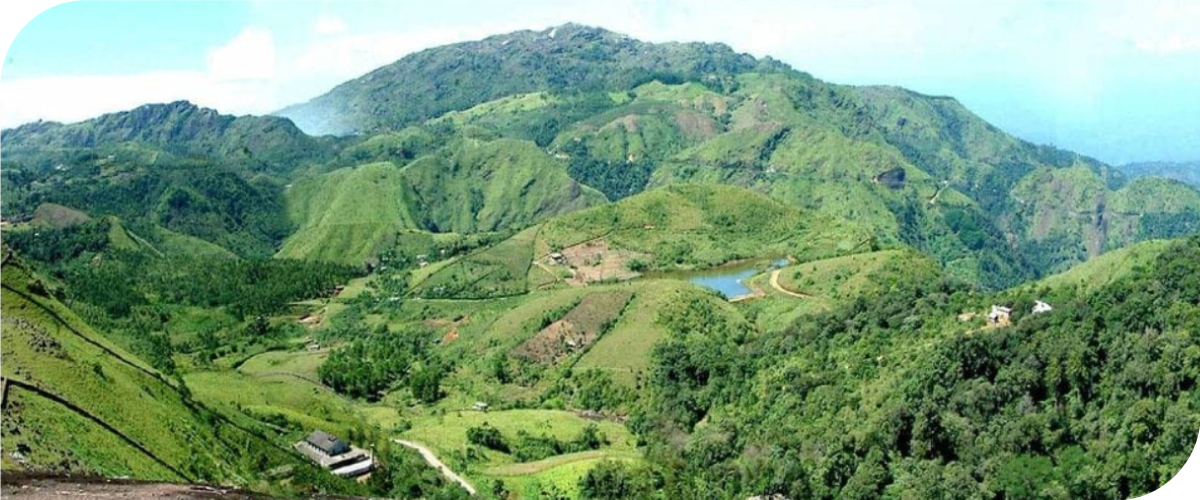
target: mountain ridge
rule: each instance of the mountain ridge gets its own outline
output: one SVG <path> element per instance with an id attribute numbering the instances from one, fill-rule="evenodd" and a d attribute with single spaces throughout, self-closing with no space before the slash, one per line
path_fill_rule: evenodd
<path id="1" fill-rule="evenodd" d="M 337 135 L 395 129 L 451 111 L 460 110 L 507 95 L 545 90 L 622 90 L 656 77 L 672 77 L 689 81 L 704 78 L 720 78 L 723 74 L 752 68 L 780 71 L 792 69 L 772 59 L 759 60 L 745 54 L 737 54 L 725 44 L 684 43 L 651 44 L 600 28 L 571 23 L 538 31 L 526 30 L 422 50 L 337 86 L 329 92 L 306 102 L 284 108 L 275 114 L 293 119 L 301 127 L 317 135 L 333 134 Z M 475 80 L 471 71 L 479 68 L 509 71 L 511 77 L 492 82 Z M 408 78 L 407 74 L 425 74 L 424 78 Z"/>

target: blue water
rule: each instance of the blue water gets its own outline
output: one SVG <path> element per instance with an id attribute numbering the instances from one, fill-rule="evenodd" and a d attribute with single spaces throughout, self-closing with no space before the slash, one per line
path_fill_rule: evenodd
<path id="1" fill-rule="evenodd" d="M 669 273 L 673 276 L 686 279 L 694 284 L 714 290 L 729 299 L 752 294 L 753 290 L 745 285 L 744 281 L 759 273 L 783 267 L 789 264 L 788 259 L 779 259 L 771 262 L 769 267 L 765 271 L 762 267 L 762 261 L 732 266 L 720 267 L 697 271 L 674 273 Z"/>
<path id="2" fill-rule="evenodd" d="M 747 279 L 758 272 L 754 269 L 747 269 L 745 270 L 735 271 L 719 274 L 710 274 L 690 277 L 689 281 L 693 283 L 716 291 L 728 299 L 744 295 L 749 295 L 753 291 L 743 284 L 743 280 Z"/>

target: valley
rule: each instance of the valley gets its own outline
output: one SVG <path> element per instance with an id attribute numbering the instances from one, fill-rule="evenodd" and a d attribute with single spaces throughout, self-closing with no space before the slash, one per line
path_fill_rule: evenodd
<path id="1" fill-rule="evenodd" d="M 34 122 L 2 131 L 4 470 L 8 473 L 74 475 L 212 485 L 278 498 L 338 497 L 535 499 L 702 498 L 1126 498 L 1155 490 L 1178 471 L 1194 446 L 1200 406 L 1200 191 L 1177 180 L 1126 175 L 1096 159 L 1014 138 L 976 116 L 954 99 L 889 87 L 854 87 L 824 82 L 773 59 L 740 54 L 722 44 L 644 42 L 603 29 L 571 24 L 543 31 L 522 31 L 420 51 L 271 116 L 229 116 L 189 103 L 151 104 L 77 123 Z M 370 455 L 370 473 L 343 478 L 332 465 L 299 453 L 316 430 Z"/>

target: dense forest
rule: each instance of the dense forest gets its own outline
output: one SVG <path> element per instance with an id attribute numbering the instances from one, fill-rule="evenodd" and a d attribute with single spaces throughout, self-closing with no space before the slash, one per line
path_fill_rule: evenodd
<path id="1" fill-rule="evenodd" d="M 437 382 L 441 375 L 441 366 L 430 348 L 432 335 L 429 331 L 415 328 L 396 332 L 387 331 L 386 326 L 381 326 L 373 332 L 364 335 L 357 331 L 350 331 L 343 334 L 330 333 L 326 336 L 333 339 L 345 334 L 348 342 L 322 363 L 318 371 L 321 381 L 334 390 L 352 397 L 377 399 L 398 383 L 407 382 L 421 401 L 431 403 L 440 398 L 441 394 Z"/>
<path id="2" fill-rule="evenodd" d="M 272 117 L 230 116 L 184 102 L 153 104 L 72 124 L 38 122 L 3 131 L 2 211 L 5 264 L 5 378 L 90 409 L 101 425 L 32 392 L 5 401 L 5 439 L 23 439 L 16 456 L 6 447 L 3 467 L 154 479 L 224 481 L 289 495 L 461 499 L 468 494 L 395 439 L 419 442 L 478 488 L 477 497 L 500 500 L 561 499 L 1119 499 L 1143 494 L 1168 481 L 1192 450 L 1200 411 L 1200 191 L 1181 182 L 1140 176 L 1176 168 L 1149 164 L 1123 173 L 1092 158 L 1010 137 L 953 99 L 889 87 L 854 87 L 823 82 L 768 57 L 757 58 L 716 43 L 646 43 L 606 30 L 570 24 L 541 31 L 524 31 L 417 52 Z M 321 428 L 376 454 L 378 468 L 366 482 L 344 480 L 311 466 L 296 467 L 292 443 Z M 187 468 L 193 435 L 202 446 L 249 445 Z M 702 278 L 728 279 L 746 290 L 733 302 Z M 1011 306 L 1011 325 L 984 321 L 992 305 Z M 1039 300 L 1054 304 L 1050 314 L 1032 312 Z"/>
<path id="3" fill-rule="evenodd" d="M 629 491 L 653 491 L 664 498 L 741 498 L 750 494 L 781 494 L 789 498 L 1126 498 L 1152 491 L 1172 477 L 1194 447 L 1199 401 L 1194 390 L 1200 369 L 1200 238 L 1191 238 L 1121 281 L 1090 292 L 1040 290 L 1060 299 L 1052 315 L 1025 314 L 1036 296 L 1029 290 L 998 296 L 1016 305 L 1013 327 L 947 331 L 946 323 L 972 301 L 970 289 L 947 281 L 919 283 L 896 281 L 886 293 L 798 323 L 779 333 L 748 337 L 743 325 L 724 323 L 686 306 L 672 314 L 672 337 L 655 349 L 649 397 L 641 402 L 632 426 L 647 443 L 653 468 L 605 465 L 584 478 L 589 498 L 614 498 Z"/>

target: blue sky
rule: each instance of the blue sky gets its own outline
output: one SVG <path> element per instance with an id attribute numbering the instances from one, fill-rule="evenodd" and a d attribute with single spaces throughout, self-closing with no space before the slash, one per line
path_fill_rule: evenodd
<path id="1" fill-rule="evenodd" d="M 265 113 L 318 95 L 340 82 L 424 48 L 521 29 L 540 29 L 570 21 L 601 26 L 649 41 L 718 41 L 758 56 L 770 55 L 835 84 L 895 84 L 926 93 L 954 96 L 989 121 L 1020 137 L 1071 149 L 1114 163 L 1149 159 L 1184 160 L 1200 156 L 1200 2 L 1084 2 L 642 1 L 510 1 L 462 2 L 75 2 L 54 7 L 34 19 L 16 36 L 0 70 L 0 127 L 38 119 L 73 121 L 146 103 L 186 99 L 232 114 Z"/>

